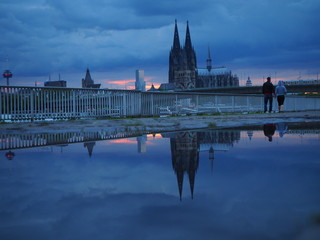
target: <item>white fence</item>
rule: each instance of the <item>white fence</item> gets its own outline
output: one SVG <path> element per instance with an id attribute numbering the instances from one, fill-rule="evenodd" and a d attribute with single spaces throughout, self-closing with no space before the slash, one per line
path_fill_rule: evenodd
<path id="1" fill-rule="evenodd" d="M 0 121 L 22 121 L 90 118 L 122 117 L 141 116 L 162 116 L 192 114 L 218 113 L 233 112 L 257 112 L 263 110 L 263 96 L 249 95 L 215 94 L 184 93 L 164 92 L 144 92 L 128 90 L 90 89 L 66 88 L 22 87 L 12 87 L 0 86 Z M 285 102 L 285 111 L 316 110 L 320 110 L 320 98 L 311 97 L 287 96 Z M 274 101 L 274 110 L 277 109 L 275 99 Z"/>

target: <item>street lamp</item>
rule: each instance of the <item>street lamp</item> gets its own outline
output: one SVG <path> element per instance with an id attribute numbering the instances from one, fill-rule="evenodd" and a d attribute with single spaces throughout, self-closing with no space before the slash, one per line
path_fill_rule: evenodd
<path id="1" fill-rule="evenodd" d="M 7 79 L 7 86 L 9 86 L 9 78 L 12 78 L 12 74 L 13 75 L 10 70 L 5 70 L 3 74 L 3 77 Z"/>

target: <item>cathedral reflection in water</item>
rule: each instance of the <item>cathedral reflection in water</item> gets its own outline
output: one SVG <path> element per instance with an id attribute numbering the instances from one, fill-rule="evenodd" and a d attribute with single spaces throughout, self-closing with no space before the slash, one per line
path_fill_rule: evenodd
<path id="1" fill-rule="evenodd" d="M 218 130 L 216 131 L 208 131 L 198 132 L 192 131 L 172 133 L 173 134 L 165 134 L 164 137 L 169 137 L 170 139 L 172 161 L 172 165 L 174 170 L 176 174 L 179 191 L 180 201 L 182 197 L 182 192 L 184 179 L 184 175 L 187 175 L 190 187 L 190 192 L 192 199 L 193 197 L 196 173 L 199 165 L 199 152 L 203 151 L 207 151 L 209 156 L 208 157 L 211 163 L 211 169 L 213 165 L 214 155 L 214 151 L 227 151 L 231 146 L 232 148 L 234 142 L 240 140 L 240 130 Z"/>

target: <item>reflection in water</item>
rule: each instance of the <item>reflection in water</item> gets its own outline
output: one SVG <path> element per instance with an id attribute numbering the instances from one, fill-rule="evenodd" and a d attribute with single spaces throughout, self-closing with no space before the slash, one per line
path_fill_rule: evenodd
<path id="1" fill-rule="evenodd" d="M 251 140 L 253 136 L 253 130 L 249 130 L 247 131 L 247 135 L 249 139 L 250 140 Z"/>
<path id="2" fill-rule="evenodd" d="M 264 134 L 268 139 L 271 143 L 272 142 L 272 138 L 274 134 L 276 129 L 275 124 L 271 123 L 267 124 L 264 124 L 263 126 L 263 130 Z"/>
<path id="3" fill-rule="evenodd" d="M 8 160 L 13 160 L 13 159 L 15 155 L 16 154 L 11 151 L 8 152 L 7 151 L 5 155 Z"/>
<path id="4" fill-rule="evenodd" d="M 173 168 L 176 174 L 177 178 L 180 199 L 181 201 L 182 196 L 182 192 L 184 177 L 185 173 L 188 177 L 190 187 L 191 197 L 193 198 L 195 180 L 195 176 L 199 165 L 199 151 L 209 151 L 209 159 L 211 162 L 211 170 L 213 167 L 214 153 L 215 149 L 217 151 L 221 150 L 226 151 L 232 146 L 234 142 L 240 140 L 240 130 L 218 130 L 216 131 L 198 131 L 178 132 L 170 135 L 171 152 L 172 158 L 172 162 Z"/>
<path id="5" fill-rule="evenodd" d="M 252 240 L 259 239 L 310 239 L 310 231 L 319 226 L 312 220 L 319 216 L 320 210 L 320 170 L 319 157 L 320 127 L 304 128 L 281 123 L 275 124 L 276 130 L 272 135 L 273 141 L 267 144 L 263 125 L 244 129 L 187 131 L 144 136 L 135 136 L 117 141 L 100 141 L 93 139 L 99 135 L 92 134 L 92 138 L 86 138 L 79 144 L 65 144 L 58 142 L 57 147 L 65 146 L 63 151 L 55 152 L 53 147 L 42 147 L 22 149 L 15 147 L 1 151 L 0 172 L 0 239 L 78 239 L 128 239 L 200 239 L 204 240 L 219 239 L 227 240 L 240 239 Z M 22 135 L 13 137 L 31 143 L 38 135 Z M 10 141 L 13 146 L 17 146 L 11 138 Z M 211 169 L 206 162 L 210 159 Z M 214 174 L 211 173 L 214 160 Z M 187 195 L 183 189 L 183 185 L 187 190 Z"/>
<path id="6" fill-rule="evenodd" d="M 195 174 L 197 170 L 199 162 L 199 155 L 198 148 L 199 144 L 197 136 L 197 132 L 179 132 L 174 136 L 170 138 L 171 149 L 172 159 L 172 165 L 177 177 L 180 199 L 181 200 L 182 195 L 182 191 L 184 176 L 185 172 L 188 175 L 190 187 L 191 195 L 193 199 L 193 194 L 195 178 Z"/>
<path id="7" fill-rule="evenodd" d="M 89 142 L 85 142 L 84 144 L 84 147 L 88 149 L 89 158 L 90 157 L 91 157 L 93 152 L 93 148 L 95 144 L 95 142 L 93 141 Z"/>
<path id="8" fill-rule="evenodd" d="M 138 152 L 141 153 L 145 153 L 147 150 L 147 136 L 145 135 L 141 136 L 138 136 L 137 138 L 138 148 Z"/>
<path id="9" fill-rule="evenodd" d="M 211 171 L 213 171 L 213 163 L 216 151 L 227 151 L 232 147 L 234 143 L 240 141 L 241 129 L 235 130 L 212 130 L 184 131 L 172 133 L 165 133 L 161 134 L 162 138 L 170 138 L 172 166 L 176 175 L 180 201 L 182 196 L 184 177 L 186 174 L 189 183 L 191 198 L 194 198 L 194 189 L 196 174 L 199 164 L 199 152 L 208 152 L 208 158 L 210 162 Z M 90 139 L 108 139 L 119 138 L 119 135 L 125 135 L 129 136 L 136 133 L 121 133 L 101 134 L 101 132 L 61 132 L 49 134 L 26 134 L 2 135 L 1 147 L 6 149 L 9 145 L 13 148 L 29 147 L 36 145 L 57 145 L 61 147 L 61 152 L 63 147 L 69 146 L 66 144 L 58 144 L 62 142 L 75 142 L 84 141 L 83 146 L 87 149 L 89 157 L 92 157 L 94 147 L 97 141 L 90 141 Z M 288 132 L 291 134 L 302 134 L 306 132 L 312 132 L 319 133 L 319 129 L 301 129 L 288 131 L 287 123 L 282 122 L 277 123 L 269 123 L 263 125 L 263 133 L 271 143 L 276 130 L 281 138 Z M 143 135 L 136 138 L 138 153 L 147 153 L 147 135 Z M 8 160 L 13 160 L 15 153 L 10 150 L 5 155 Z M 247 135 L 250 141 L 253 139 L 254 131 L 249 128 Z"/>
<path id="10" fill-rule="evenodd" d="M 283 137 L 285 133 L 286 133 L 288 128 L 286 124 L 287 123 L 281 122 L 276 124 L 276 129 L 278 132 L 280 137 Z"/>
<path id="11" fill-rule="evenodd" d="M 213 171 L 213 167 L 214 155 L 214 150 L 212 146 L 211 146 L 209 150 L 209 158 L 211 169 L 211 171 Z"/>
<path id="12" fill-rule="evenodd" d="M 103 140 L 125 138 L 136 136 L 140 136 L 142 134 L 140 131 L 134 132 L 123 132 L 123 129 L 114 129 L 116 130 L 84 131 L 70 131 L 70 132 L 63 130 L 52 132 L 21 133 L 21 132 L 0 133 L 0 150 L 13 149 L 33 147 L 53 145 L 74 143 L 81 142 L 87 142 Z"/>
<path id="13" fill-rule="evenodd" d="M 240 130 L 202 130 L 200 131 L 189 131 L 170 133 L 163 133 L 161 137 L 170 139 L 172 164 L 177 180 L 180 199 L 182 199 L 182 195 L 184 176 L 187 175 L 190 188 L 191 199 L 193 197 L 196 174 L 199 164 L 199 152 L 208 152 L 208 158 L 210 162 L 211 170 L 213 170 L 214 153 L 217 151 L 227 151 L 232 147 L 234 143 L 240 139 Z M 55 144 L 61 147 L 61 154 L 62 152 L 62 147 L 67 147 L 67 144 L 56 144 L 60 142 L 68 142 L 78 134 L 72 133 L 65 133 L 58 135 L 46 135 L 49 141 L 40 141 L 42 143 Z M 136 137 L 137 141 L 138 153 L 145 153 L 147 150 L 147 135 Z M 97 143 L 94 141 L 85 141 L 82 146 L 87 149 L 89 157 L 92 158 L 94 147 Z M 40 136 L 24 135 L 23 134 L 19 137 L 15 135 L 15 139 L 20 139 L 32 141 Z M 96 131 L 85 135 L 82 140 L 95 139 L 99 137 Z M 6 153 L 7 159 L 12 160 L 15 155 L 12 151 Z M 9 142 L 13 143 L 12 138 Z M 16 146 L 20 144 L 12 144 Z M 58 142 L 54 142 L 55 139 Z M 38 140 L 34 142 L 39 142 Z"/>

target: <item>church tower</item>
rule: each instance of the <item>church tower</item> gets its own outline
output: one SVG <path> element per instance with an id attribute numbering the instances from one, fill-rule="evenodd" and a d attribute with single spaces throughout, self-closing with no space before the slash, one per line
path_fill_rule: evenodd
<path id="1" fill-rule="evenodd" d="M 187 24 L 186 34 L 184 50 L 186 52 L 187 60 L 187 64 L 188 64 L 187 68 L 190 69 L 195 69 L 197 68 L 196 59 L 196 55 L 194 49 L 192 45 L 190 33 L 188 21 Z"/>
<path id="2" fill-rule="evenodd" d="M 178 29 L 177 25 L 177 21 L 175 21 L 175 25 L 173 45 L 170 52 L 169 61 L 169 82 L 174 84 L 175 89 L 188 89 L 195 88 L 196 78 L 196 67 L 197 69 L 196 55 L 194 49 L 192 45 L 188 21 L 187 23 L 185 43 L 183 49 L 180 44 Z"/>
<path id="3" fill-rule="evenodd" d="M 84 79 L 82 79 L 82 88 L 100 88 L 101 84 L 95 84 L 92 78 L 91 79 L 91 75 L 89 70 L 87 67 L 86 74 L 86 75 Z"/>
<path id="4" fill-rule="evenodd" d="M 175 20 L 175 25 L 174 34 L 173 45 L 170 52 L 169 59 L 169 83 L 174 83 L 175 81 L 176 76 L 175 71 L 179 68 L 181 56 L 181 51 L 182 51 L 180 43 L 178 29 L 177 24 L 177 20 Z"/>

